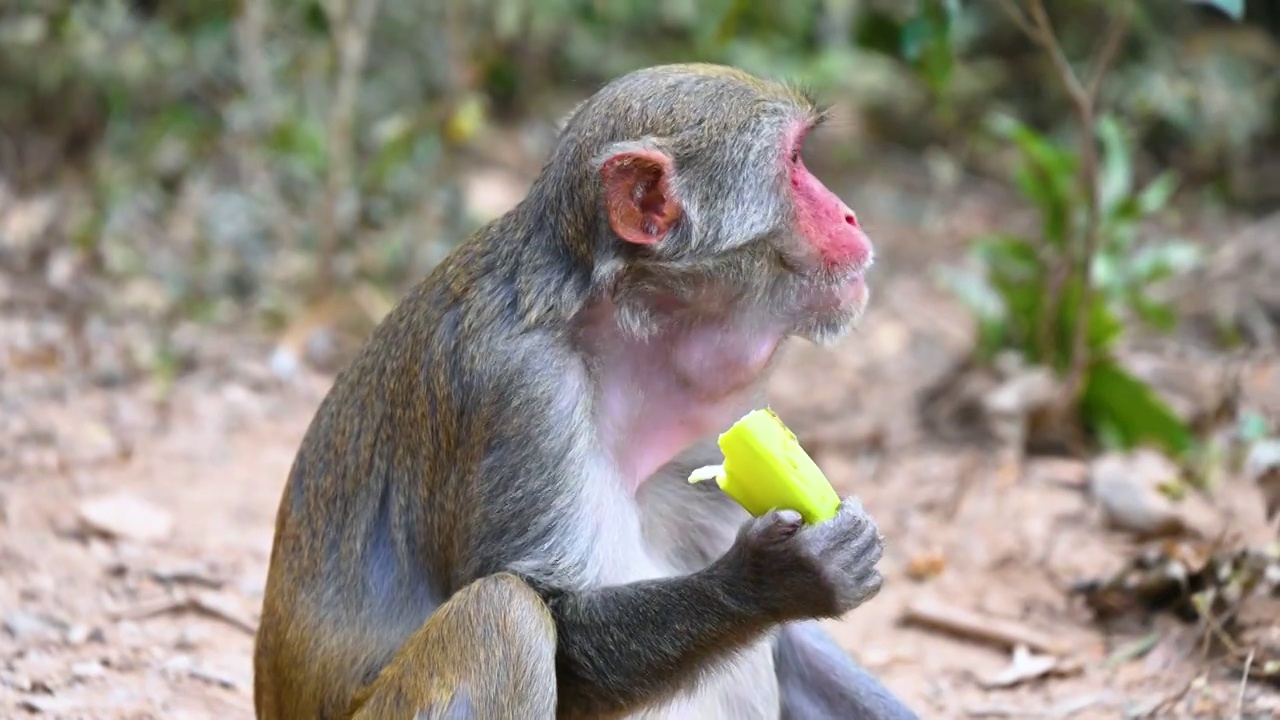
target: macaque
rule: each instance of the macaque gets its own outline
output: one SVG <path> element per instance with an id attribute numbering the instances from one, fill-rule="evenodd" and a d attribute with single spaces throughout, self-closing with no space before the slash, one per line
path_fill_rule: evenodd
<path id="1" fill-rule="evenodd" d="M 279 509 L 255 658 L 255 704 L 258 718 L 469 718 L 908 719 L 916 716 L 828 638 L 817 621 L 846 614 L 878 593 L 882 541 L 875 523 L 856 498 L 845 498 L 833 520 L 810 525 L 786 508 L 753 518 L 712 483 L 687 483 L 691 469 L 720 461 L 716 435 L 764 401 L 763 386 L 786 340 L 796 337 L 826 344 L 845 335 L 866 305 L 873 248 L 853 212 L 806 168 L 801 150 L 825 113 L 803 92 L 726 67 L 693 64 L 651 67 L 615 79 L 578 107 L 566 121 L 553 152 L 523 201 L 460 245 L 384 319 L 323 400 L 295 458 Z"/>

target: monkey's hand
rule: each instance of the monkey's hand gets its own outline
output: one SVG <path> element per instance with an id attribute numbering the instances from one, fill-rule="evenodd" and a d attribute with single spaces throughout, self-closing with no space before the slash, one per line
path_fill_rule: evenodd
<path id="1" fill-rule="evenodd" d="M 879 592 L 884 579 L 876 566 L 882 556 L 883 542 L 875 522 L 856 498 L 847 498 L 842 501 L 834 518 L 814 525 L 805 525 L 800 514 L 791 510 L 776 510 L 749 521 L 742 526 L 733 547 L 718 563 L 718 570 L 733 574 L 745 597 L 739 599 L 752 603 L 762 612 L 780 621 L 839 616 L 861 605 Z"/>

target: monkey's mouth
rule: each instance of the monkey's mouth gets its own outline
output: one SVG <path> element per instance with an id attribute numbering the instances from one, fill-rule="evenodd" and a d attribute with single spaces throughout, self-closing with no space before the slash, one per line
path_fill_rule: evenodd
<path id="1" fill-rule="evenodd" d="M 852 275 L 837 287 L 836 294 L 841 308 L 860 308 L 864 306 L 869 298 L 869 289 L 862 273 Z"/>
<path id="2" fill-rule="evenodd" d="M 833 277 L 828 277 L 811 286 L 809 293 L 809 305 L 811 310 L 819 312 L 858 313 L 864 308 L 869 298 L 869 291 L 863 270 L 849 271 Z"/>

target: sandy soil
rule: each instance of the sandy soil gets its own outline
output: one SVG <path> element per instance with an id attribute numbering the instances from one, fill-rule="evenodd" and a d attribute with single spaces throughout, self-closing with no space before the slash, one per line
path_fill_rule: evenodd
<path id="1" fill-rule="evenodd" d="M 1101 528 L 1080 483 L 1079 467 L 1037 460 L 1017 473 L 1003 472 L 991 452 L 941 445 L 922 433 L 914 404 L 920 388 L 946 371 L 969 343 L 965 314 L 918 271 L 920 244 L 904 243 L 884 256 L 871 311 L 859 335 L 831 352 L 797 345 L 773 385 L 776 408 L 795 426 L 835 483 L 862 496 L 888 536 L 885 592 L 833 628 L 841 640 L 927 717 L 1095 718 L 1160 717 L 1271 717 L 1280 710 L 1280 692 L 1205 663 L 1196 648 L 1196 637 L 1168 622 L 1104 633 L 1065 591 L 1068 582 L 1117 570 L 1129 555 L 1130 538 Z M 317 375 L 283 386 L 261 373 L 197 373 L 178 383 L 164 404 L 148 386 L 89 391 L 24 405 L 21 420 L 32 428 L 10 475 L 0 479 L 0 715 L 70 718 L 250 718 L 252 714 L 250 653 L 279 493 L 298 442 L 328 382 Z M 984 689 L 983 684 L 1010 664 L 1009 651 L 901 623 L 908 605 L 925 601 L 1022 624 L 1062 646 L 1063 672 L 1003 689 Z M 130 520 L 113 537 L 86 531 L 82 516 L 102 500 L 119 494 L 147 504 L 107 506 Z M 1144 657 L 1101 665 L 1109 655 L 1154 628 L 1164 638 Z M 1242 507 L 1233 522 L 1257 526 L 1261 510 Z M 933 564 L 939 572 L 925 580 L 912 580 L 909 569 Z M 1218 494 L 1229 498 L 1240 479 L 1227 478 Z M 266 355 L 248 344 L 246 356 Z"/>

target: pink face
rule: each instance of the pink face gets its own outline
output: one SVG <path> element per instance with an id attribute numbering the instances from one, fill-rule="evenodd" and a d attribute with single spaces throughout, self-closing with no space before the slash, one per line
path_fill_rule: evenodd
<path id="1" fill-rule="evenodd" d="M 804 165 L 802 154 L 803 143 L 812 126 L 798 122 L 784 140 L 783 155 L 800 234 L 813 248 L 827 270 L 849 270 L 856 273 L 864 270 L 871 260 L 873 251 L 870 240 L 858 224 L 855 214 L 843 201 L 823 185 Z"/>

